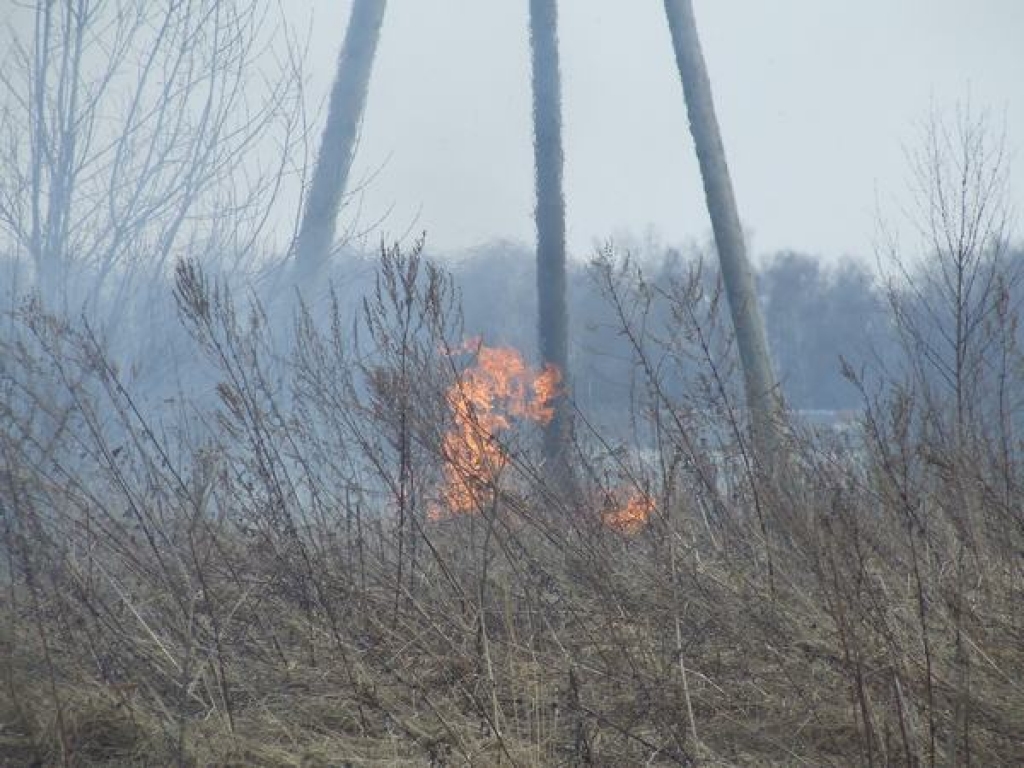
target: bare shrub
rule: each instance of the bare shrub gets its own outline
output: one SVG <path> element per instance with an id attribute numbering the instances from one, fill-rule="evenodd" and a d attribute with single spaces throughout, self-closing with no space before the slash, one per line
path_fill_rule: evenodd
<path id="1" fill-rule="evenodd" d="M 788 424 L 786 472 L 765 475 L 748 445 L 718 288 L 697 266 L 670 289 L 658 290 L 631 264 L 607 251 L 594 267 L 595 283 L 614 309 L 634 362 L 631 439 L 602 435 L 578 412 L 573 497 L 547 486 L 534 423 L 489 433 L 479 417 L 471 434 L 500 448 L 501 471 L 478 479 L 475 508 L 432 518 L 432 505 L 443 504 L 455 392 L 468 381 L 457 289 L 446 274 L 414 250 L 382 249 L 374 286 L 357 308 L 334 295 L 325 315 L 297 306 L 287 344 L 255 300 L 242 300 L 193 262 L 178 263 L 175 298 L 217 399 L 184 398 L 158 418 L 143 409 L 87 324 L 57 321 L 32 305 L 14 319 L 36 343 L 5 346 L 0 452 L 6 574 L 2 640 L 4 758 L 70 765 L 127 762 L 190 765 L 792 765 L 1016 764 L 1022 761 L 1022 532 L 1018 485 L 1015 320 L 994 276 L 987 301 L 968 305 L 986 317 L 963 345 L 963 359 L 987 360 L 983 376 L 964 371 L 965 398 L 925 370 L 934 362 L 909 325 L 907 374 L 871 384 L 849 371 L 866 399 L 858 438 L 847 441 Z"/>

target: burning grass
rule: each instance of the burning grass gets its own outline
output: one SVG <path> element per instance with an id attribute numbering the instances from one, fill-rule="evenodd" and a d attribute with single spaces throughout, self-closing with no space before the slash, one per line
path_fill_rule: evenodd
<path id="1" fill-rule="evenodd" d="M 709 412 L 728 418 L 731 408 L 662 411 L 657 467 L 644 485 L 576 453 L 578 494 L 550 488 L 527 446 L 513 451 L 507 439 L 517 420 L 543 420 L 554 373 L 531 371 L 514 352 L 479 346 L 458 371 L 437 355 L 438 339 L 392 328 L 408 307 L 396 278 L 378 292 L 374 364 L 345 360 L 343 338 L 303 338 L 295 365 L 296 397 L 280 402 L 247 327 L 205 301 L 198 322 L 218 325 L 202 337 L 220 362 L 225 404 L 193 429 L 202 438 L 190 441 L 154 428 L 95 354 L 35 358 L 32 374 L 56 365 L 73 393 L 61 413 L 10 414 L 3 426 L 0 482 L 6 574 L 0 613 L 0 757 L 10 765 L 490 766 L 607 765 L 923 765 L 1024 763 L 1024 642 L 1021 495 L 1014 449 L 980 442 L 970 453 L 911 432 L 906 398 L 865 407 L 862 444 L 844 449 L 792 431 L 786 476 L 760 471 L 741 438 L 715 446 L 728 457 L 712 479 L 696 429 L 708 436 L 744 434 L 729 422 L 703 428 L 697 418 Z M 443 288 L 428 274 L 410 302 L 428 316 Z M 432 524 L 429 502 L 439 483 L 449 490 L 446 525 Z M 368 377 L 357 386 L 343 374 L 356 369 Z"/>
<path id="2" fill-rule="evenodd" d="M 507 347 L 488 347 L 478 339 L 463 344 L 455 353 L 470 356 L 472 363 L 464 368 L 447 389 L 446 400 L 451 414 L 452 426 L 444 436 L 442 446 L 444 461 L 442 503 L 429 509 L 428 519 L 437 522 L 457 515 L 478 513 L 482 506 L 489 504 L 498 490 L 498 480 L 511 459 L 502 439 L 518 422 L 546 426 L 554 416 L 552 403 L 559 391 L 563 375 L 554 367 L 549 365 L 538 371 L 528 366 L 518 350 Z M 654 510 L 654 504 L 648 495 L 619 488 L 603 494 L 601 520 L 610 528 L 629 535 L 641 530 Z"/>
<path id="3" fill-rule="evenodd" d="M 471 355 L 475 363 L 465 369 L 448 388 L 446 399 L 452 414 L 453 427 L 443 437 L 444 473 L 443 505 L 431 510 L 430 517 L 436 520 L 459 514 L 473 513 L 488 501 L 486 491 L 492 488 L 509 460 L 507 449 L 501 444 L 501 436 L 511 430 L 516 420 L 545 425 L 553 418 L 552 400 L 556 396 L 561 379 L 561 373 L 551 365 L 538 372 L 527 366 L 520 352 L 511 348 L 486 346 L 478 341 L 464 344 L 459 351 Z"/>
<path id="4" fill-rule="evenodd" d="M 615 494 L 608 494 L 610 508 L 605 510 L 602 514 L 602 520 L 606 526 L 627 534 L 635 534 L 644 528 L 655 510 L 655 504 L 650 497 L 642 493 L 633 493 L 623 502 L 618 501 Z"/>

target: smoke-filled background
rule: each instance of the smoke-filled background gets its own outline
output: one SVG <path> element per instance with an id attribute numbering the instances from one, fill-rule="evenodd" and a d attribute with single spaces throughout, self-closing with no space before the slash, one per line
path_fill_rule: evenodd
<path id="1" fill-rule="evenodd" d="M 1014 0 L 967 3 L 956 0 L 871 0 L 856 4 L 787 0 L 771 3 L 727 0 L 699 4 L 698 11 L 737 194 L 755 258 L 790 249 L 834 261 L 844 255 L 873 262 L 879 213 L 889 218 L 907 196 L 906 151 L 917 144 L 928 115 L 968 101 L 1006 128 L 1010 154 L 1021 153 L 1020 134 L 1008 128 L 1021 123 L 1024 104 L 1016 95 L 1024 70 L 1016 39 L 1024 26 L 1024 7 Z M 390 0 L 353 176 L 362 182 L 358 209 L 347 212 L 366 228 L 376 225 L 393 238 L 426 230 L 434 247 L 448 253 L 495 239 L 532 240 L 532 166 L 526 4 L 517 2 L 468 3 L 457 0 Z M 649 231 L 671 245 L 704 238 L 708 231 L 695 159 L 688 145 L 685 115 L 660 4 L 593 0 L 560 2 L 568 213 L 570 255 L 585 260 L 606 237 L 645 237 Z M 351 6 L 349 0 L 304 0 L 285 7 L 287 23 L 267 32 L 268 37 L 291 35 L 303 47 L 304 97 L 315 137 L 325 118 L 325 105 Z M 28 40 L 32 33 L 32 14 L 19 2 L 0 3 L 0 21 Z M 1024 169 L 1014 165 L 1014 189 L 1024 189 Z M 287 244 L 288 216 L 282 215 L 282 241 Z"/>
<path id="2" fill-rule="evenodd" d="M 927 138 L 928 125 L 964 112 L 981 119 L 1006 153 L 1007 191 L 1013 203 L 1023 188 L 1020 134 L 1009 128 L 1024 121 L 1016 90 L 1024 75 L 1015 32 L 1024 28 L 1024 8 L 1009 0 L 970 5 L 951 0 L 833 4 L 794 0 L 769 5 L 732 0 L 698 8 L 737 201 L 756 270 L 775 367 L 792 405 L 799 410 L 843 410 L 855 400 L 839 373 L 839 359 L 889 355 L 883 281 L 894 272 L 893 243 L 909 262 L 927 254 L 911 212 L 921 200 L 914 155 Z M 526 4 L 391 1 L 384 22 L 337 234 L 344 251 L 331 261 L 331 273 L 348 296 L 357 296 L 372 274 L 372 257 L 381 241 L 410 244 L 424 234 L 427 253 L 453 269 L 465 299 L 467 332 L 528 351 L 535 350 L 534 204 L 528 20 Z M 560 3 L 559 36 L 562 76 L 571 353 L 580 401 L 605 402 L 628 378 L 600 348 L 616 343 L 587 275 L 587 263 L 606 247 L 631 256 L 658 280 L 700 257 L 715 274 L 710 226 L 660 4 L 626 4 L 610 0 Z M 297 230 L 302 186 L 310 180 L 351 4 L 321 1 L 295 4 L 251 27 L 260 48 L 249 51 L 248 110 L 287 80 L 286 95 L 230 171 L 239 178 L 264 173 L 274 177 L 273 197 L 261 197 L 250 236 L 203 230 L 206 264 L 246 264 L 231 274 L 257 275 L 260 295 L 280 293 L 280 271 Z M 117 258 L 78 279 L 71 276 L 85 260 L 75 238 L 66 260 L 74 313 L 88 299 L 106 320 L 104 328 L 128 357 L 150 348 L 146 338 L 176 325 L 165 281 L 174 258 L 197 250 L 187 245 L 190 210 L 182 227 L 152 235 L 165 246 L 158 259 L 124 242 Z M 9 221 L 2 242 L 8 307 L 32 287 L 30 260 Z M 4 9 L 8 38 L 26 45 L 34 34 L 32 9 L 7 2 Z M 137 364 L 154 382 L 182 384 L 161 359 Z M 27 136 L 16 111 L 10 112 L 9 164 L 22 162 L 13 148 Z M 87 50 L 86 63 L 101 72 L 108 51 L 101 45 Z M 146 309 L 127 325 L 114 317 L 136 302 Z M 116 138 L 119 122 L 105 113 L 97 129 Z M 84 290 L 99 271 L 109 287 Z M 18 200 L 18 183 L 6 184 L 7 200 Z"/>
<path id="3" fill-rule="evenodd" d="M 1024 121 L 1024 103 L 1016 94 L 1024 69 L 1016 39 L 1024 26 L 1024 7 L 1014 0 L 967 3 L 956 0 L 871 0 L 857 4 L 795 0 L 767 3 L 725 0 L 697 4 L 702 34 L 741 213 L 757 260 L 780 250 L 794 250 L 833 261 L 845 255 L 873 262 L 879 210 L 888 216 L 906 200 L 906 150 L 918 144 L 921 128 L 932 110 L 947 111 L 966 99 L 1009 127 Z M 440 251 L 470 247 L 493 238 L 532 242 L 532 164 L 526 3 L 392 0 L 381 43 L 354 176 L 368 179 L 361 214 L 367 222 L 383 217 L 386 230 L 394 235 L 425 230 Z M 677 244 L 706 237 L 709 229 L 661 4 L 595 0 L 571 0 L 559 3 L 570 255 L 585 260 L 606 237 L 644 237 L 651 228 L 665 243 Z M 311 99 L 326 96 L 350 3 L 321 0 L 293 13 L 298 26 L 313 18 L 309 55 Z M 1006 130 L 1011 151 L 1021 152 L 1020 132 Z M 1024 172 L 1017 163 L 1014 189 L 1024 189 Z"/>
<path id="4" fill-rule="evenodd" d="M 1024 242 L 1020 232 L 1024 5 L 1016 0 L 662 0 L 37 0 L 0 0 L 0 765 L 511 766 L 586 765 L 1024 765 L 1024 662 Z"/>

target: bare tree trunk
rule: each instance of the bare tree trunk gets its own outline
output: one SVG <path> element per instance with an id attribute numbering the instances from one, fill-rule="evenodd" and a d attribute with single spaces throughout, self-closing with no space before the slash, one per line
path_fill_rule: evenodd
<path id="1" fill-rule="evenodd" d="M 763 322 L 714 106 L 711 88 L 695 22 L 692 0 L 665 0 L 665 7 L 701 173 L 744 375 L 747 400 L 751 415 L 755 444 L 764 459 L 778 443 L 779 420 L 783 406 L 781 394 L 772 369 Z"/>
<path id="2" fill-rule="evenodd" d="M 555 415 L 545 429 L 544 442 L 545 458 L 557 473 L 566 467 L 572 424 L 572 417 L 568 395 L 568 315 L 566 291 L 565 203 L 562 184 L 564 158 L 562 145 L 561 92 L 556 0 L 530 0 L 530 37 L 531 43 L 536 197 L 537 271 L 540 355 L 543 364 L 555 366 L 562 375 L 562 387 L 553 404 Z"/>
<path id="3" fill-rule="evenodd" d="M 295 246 L 296 266 L 301 279 L 307 280 L 317 274 L 328 260 L 335 233 L 338 212 L 347 186 L 359 130 L 366 104 L 370 78 L 388 0 L 354 0 L 346 36 L 339 55 L 336 74 L 330 97 L 327 119 Z"/>

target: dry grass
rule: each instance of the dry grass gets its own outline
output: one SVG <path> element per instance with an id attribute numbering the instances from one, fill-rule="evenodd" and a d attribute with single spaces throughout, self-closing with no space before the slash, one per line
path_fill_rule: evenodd
<path id="1" fill-rule="evenodd" d="M 285 365 L 295 396 L 280 397 L 257 325 L 245 323 L 193 271 L 178 274 L 184 314 L 223 382 L 217 419 L 182 413 L 172 426 L 144 415 L 86 334 L 36 325 L 34 350 L 14 370 L 3 437 L 2 485 L 7 566 L 1 633 L 0 757 L 6 765 L 360 766 L 555 765 L 1024 765 L 1024 559 L 1017 447 L 979 436 L 970 452 L 905 427 L 912 404 L 895 396 L 865 401 L 862 445 L 844 451 L 794 431 L 787 458 L 769 472 L 751 469 L 727 399 L 705 404 L 664 398 L 654 381 L 638 410 L 660 426 L 654 468 L 579 455 L 572 487 L 546 481 L 525 440 L 506 446 L 512 461 L 476 514 L 432 524 L 426 518 L 441 476 L 444 395 L 456 370 L 438 347 L 460 331 L 449 320 L 444 276 L 393 253 L 383 286 L 367 307 L 365 347 L 351 349 L 339 323 L 325 334 L 300 323 L 298 351 Z M 596 498 L 622 482 L 652 494 L 657 510 L 643 531 L 626 535 L 601 525 Z M 63 382 L 50 415 L 27 408 L 26 388 L 39 378 Z M 711 439 L 725 469 L 709 481 L 704 445 Z M 402 314 L 406 294 L 417 311 Z M 403 316 L 417 332 L 402 334 Z"/>

